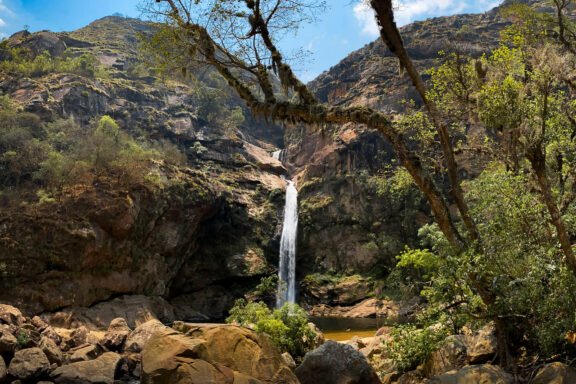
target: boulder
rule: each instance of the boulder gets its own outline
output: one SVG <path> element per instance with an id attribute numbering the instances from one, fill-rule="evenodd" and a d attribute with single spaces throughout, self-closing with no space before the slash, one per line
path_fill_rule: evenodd
<path id="1" fill-rule="evenodd" d="M 426 377 L 433 377 L 452 370 L 460 368 L 466 365 L 467 357 L 467 346 L 465 342 L 465 337 L 461 335 L 452 335 L 445 339 L 437 350 L 431 353 L 424 364 L 424 368 L 423 370 Z"/>
<path id="2" fill-rule="evenodd" d="M 121 351 L 128 336 L 131 332 L 131 330 L 128 326 L 126 320 L 122 318 L 117 318 L 112 320 L 102 341 L 102 345 L 106 348 L 111 351 Z"/>
<path id="3" fill-rule="evenodd" d="M 572 368 L 562 363 L 558 362 L 554 362 L 540 369 L 535 377 L 531 382 L 531 384 L 565 384 L 576 383 L 576 371 Z"/>
<path id="4" fill-rule="evenodd" d="M 61 365 L 63 361 L 63 354 L 60 349 L 52 339 L 45 336 L 43 336 L 40 341 L 38 347 L 44 352 L 48 359 L 51 364 Z"/>
<path id="5" fill-rule="evenodd" d="M 293 370 L 296 368 L 296 363 L 293 357 L 287 352 L 283 352 L 282 355 L 283 360 L 286 366 Z"/>
<path id="6" fill-rule="evenodd" d="M 306 354 L 302 363 L 294 372 L 302 384 L 379 384 L 380 380 L 364 356 L 349 345 L 339 343 L 329 340 L 318 348 Z"/>
<path id="7" fill-rule="evenodd" d="M 18 379 L 26 381 L 32 381 L 35 379 L 39 378 L 48 373 L 50 367 L 50 363 L 43 351 L 39 348 L 30 348 L 17 351 L 16 352 L 8 367 L 8 374 Z"/>
<path id="8" fill-rule="evenodd" d="M 72 349 L 83 345 L 87 343 L 88 335 L 90 331 L 84 326 L 80 326 L 71 332 L 68 339 L 63 340 L 68 347 Z"/>
<path id="9" fill-rule="evenodd" d="M 122 360 L 120 355 L 114 352 L 107 352 L 97 358 L 98 359 L 87 361 L 82 361 L 64 365 L 54 370 L 50 375 L 56 384 L 86 384 L 90 383 L 109 384 L 113 384 L 117 372 Z"/>
<path id="10" fill-rule="evenodd" d="M 497 340 L 495 328 L 493 324 L 488 324 L 466 338 L 468 362 L 471 364 L 478 364 L 487 362 L 493 358 L 497 351 Z"/>
<path id="11" fill-rule="evenodd" d="M 12 333 L 9 327 L 5 325 L 0 325 L 0 354 L 8 353 L 10 354 L 14 352 L 16 348 L 18 342 L 16 337 Z"/>
<path id="12" fill-rule="evenodd" d="M 20 310 L 10 305 L 6 304 L 0 304 L 0 323 L 19 326 L 25 323 L 25 319 Z"/>
<path id="13" fill-rule="evenodd" d="M 276 383 L 297 384 L 298 380 L 284 362 L 280 354 L 267 337 L 260 336 L 250 330 L 236 326 L 208 324 L 204 325 L 178 323 L 174 325 L 186 334 L 169 328 L 156 332 L 150 339 L 142 351 L 142 384 L 161 383 L 236 383 L 236 379 L 241 383 Z"/>
<path id="14" fill-rule="evenodd" d="M 7 375 L 7 368 L 4 360 L 2 356 L 0 356 L 0 382 L 3 382 Z"/>
<path id="15" fill-rule="evenodd" d="M 136 327 L 128 336 L 125 343 L 125 351 L 134 352 L 138 353 L 142 351 L 148 341 L 152 336 L 156 332 L 161 331 L 168 328 L 158 320 L 154 319 L 146 322 Z"/>
<path id="16" fill-rule="evenodd" d="M 43 319 L 38 316 L 34 316 L 30 321 L 33 326 L 40 332 L 43 332 L 48 326 L 49 328 L 49 324 L 44 321 Z"/>
<path id="17" fill-rule="evenodd" d="M 144 323 L 152 319 L 158 319 L 167 323 L 175 321 L 174 308 L 161 297 L 152 297 L 141 295 L 125 295 L 111 300 L 99 303 L 88 308 L 77 308 L 56 313 L 50 318 L 50 323 L 55 326 L 66 328 L 76 327 L 82 324 L 92 329 L 106 329 L 112 321 L 117 318 L 121 318 L 125 319 L 128 326 L 133 329 L 140 324 Z"/>
<path id="18" fill-rule="evenodd" d="M 503 371 L 500 367 L 488 364 L 483 365 L 478 365 L 468 366 L 456 371 L 454 370 L 435 377 L 429 380 L 428 384 L 512 384 L 514 381 L 511 375 Z"/>
<path id="19" fill-rule="evenodd" d="M 89 361 L 95 359 L 103 353 L 102 347 L 96 344 L 86 344 L 76 348 L 70 351 L 71 353 L 68 360 L 71 362 Z"/>

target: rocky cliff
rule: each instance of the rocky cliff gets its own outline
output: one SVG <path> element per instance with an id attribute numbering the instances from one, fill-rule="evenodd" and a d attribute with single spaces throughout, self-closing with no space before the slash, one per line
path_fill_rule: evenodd
<path id="1" fill-rule="evenodd" d="M 151 25 L 134 19 L 107 17 L 77 31 L 57 34 L 46 31 L 31 34 L 23 30 L 4 42 L 3 61 L 16 60 L 5 52 L 26 52 L 28 62 L 41 63 L 38 58 L 49 54 L 48 62 L 79 63 L 84 72 L 50 68 L 43 72 L 1 71 L 0 76 L 0 94 L 8 98 L 18 111 L 30 112 L 40 116 L 42 125 L 68 118 L 86 129 L 101 115 L 110 115 L 123 130 L 144 144 L 167 138 L 187 156 L 186 164 L 179 166 L 159 162 L 149 166 L 156 182 L 126 183 L 118 175 L 104 174 L 89 182 L 57 189 L 48 199 L 40 201 L 37 194 L 38 183 L 32 178 L 2 188 L 0 239 L 0 301 L 17 305 L 30 314 L 76 307 L 87 307 L 123 295 L 145 295 L 158 298 L 181 318 L 220 318 L 237 297 L 256 285 L 261 277 L 274 272 L 277 259 L 278 227 L 282 212 L 284 183 L 280 176 L 287 173 L 280 162 L 271 158 L 270 153 L 282 143 L 282 129 L 253 119 L 247 112 L 243 121 L 233 129 L 205 118 L 199 110 L 198 84 L 210 90 L 208 82 L 193 83 L 181 77 L 168 78 L 145 68 L 138 48 L 139 34 L 151 33 Z M 242 106 L 231 94 L 225 94 L 223 100 L 229 108 Z"/>

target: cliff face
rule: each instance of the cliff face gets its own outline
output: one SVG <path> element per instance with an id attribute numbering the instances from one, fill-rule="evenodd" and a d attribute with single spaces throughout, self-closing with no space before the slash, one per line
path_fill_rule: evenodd
<path id="1" fill-rule="evenodd" d="M 197 84 L 184 79 L 160 77 L 144 68 L 139 52 L 137 34 L 151 32 L 151 24 L 119 17 L 106 17 L 76 32 L 57 34 L 46 31 L 33 34 L 21 32 L 6 41 L 9 47 L 27 49 L 31 60 L 44 52 L 55 58 L 95 57 L 98 74 L 89 76 L 56 70 L 40 75 L 28 75 L 0 71 L 0 94 L 8 97 L 18 110 L 35 113 L 45 124 L 61 119 L 72 119 L 86 130 L 92 121 L 105 114 L 112 116 L 122 129 L 143 144 L 165 138 L 177 144 L 186 157 L 185 166 L 173 166 L 161 162 L 151 165 L 156 182 L 127 183 L 117 175 L 101 175 L 92 182 L 60 189 L 49 199 L 38 199 L 34 180 L 23 181 L 21 186 L 5 187 L 0 196 L 0 301 L 15 304 L 32 314 L 78 306 L 86 307 L 122 295 L 148 295 L 172 301 L 179 319 L 205 315 L 219 319 L 237 298 L 256 285 L 261 277 L 274 272 L 283 200 L 284 183 L 280 175 L 287 173 L 280 162 L 271 158 L 270 153 L 282 143 L 282 129 L 255 120 L 246 112 L 244 122 L 234 129 L 206 119 L 200 114 Z M 227 108 L 242 106 L 230 93 L 222 99 Z M 13 198 L 15 187 L 21 197 Z M 208 90 L 213 85 L 200 82 Z"/>

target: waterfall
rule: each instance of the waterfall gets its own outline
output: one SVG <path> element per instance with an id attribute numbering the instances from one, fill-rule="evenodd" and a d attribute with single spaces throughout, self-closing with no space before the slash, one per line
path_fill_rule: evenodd
<path id="1" fill-rule="evenodd" d="M 286 159 L 287 155 L 287 150 L 285 149 L 281 149 L 271 153 L 271 155 L 274 159 L 278 160 L 283 163 Z"/>
<path id="2" fill-rule="evenodd" d="M 277 306 L 278 308 L 287 302 L 290 303 L 295 303 L 295 280 L 296 258 L 297 224 L 298 226 L 297 199 L 297 191 L 292 181 L 288 181 L 286 192 L 283 227 L 282 232 L 280 245 L 278 294 L 277 295 Z"/>

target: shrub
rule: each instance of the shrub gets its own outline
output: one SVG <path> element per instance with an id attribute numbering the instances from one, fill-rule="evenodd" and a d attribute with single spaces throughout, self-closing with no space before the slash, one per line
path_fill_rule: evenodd
<path id="1" fill-rule="evenodd" d="M 230 316 L 225 320 L 229 323 L 236 323 L 253 329 L 258 333 L 267 334 L 278 348 L 283 352 L 288 352 L 295 357 L 300 357 L 310 350 L 314 347 L 313 342 L 315 337 L 315 333 L 308 325 L 308 318 L 306 312 L 296 304 L 285 304 L 281 309 L 271 310 L 263 302 L 254 302 L 248 303 L 243 299 L 238 299 L 230 312 Z"/>
<path id="2" fill-rule="evenodd" d="M 447 330 L 442 326 L 433 326 L 420 329 L 413 325 L 409 324 L 397 326 L 391 332 L 392 339 L 384 344 L 386 350 L 391 359 L 395 362 L 399 371 L 404 372 L 416 368 L 417 365 L 425 361 L 430 354 L 432 352 L 438 348 L 439 344 L 448 334 Z"/>

